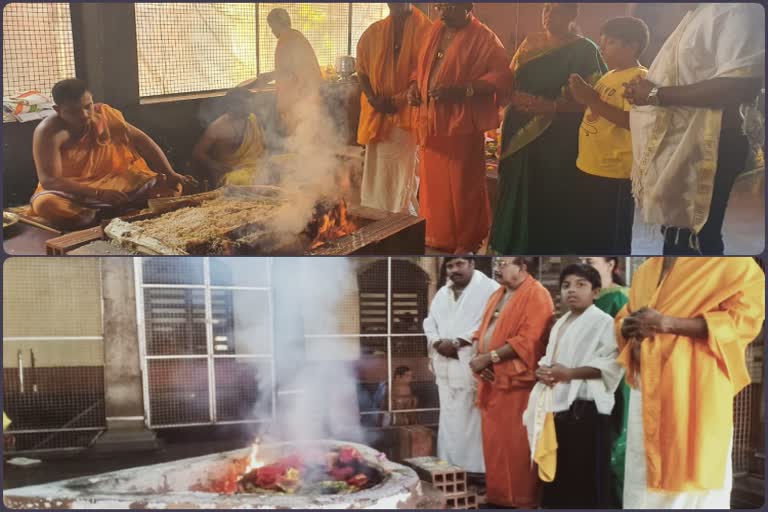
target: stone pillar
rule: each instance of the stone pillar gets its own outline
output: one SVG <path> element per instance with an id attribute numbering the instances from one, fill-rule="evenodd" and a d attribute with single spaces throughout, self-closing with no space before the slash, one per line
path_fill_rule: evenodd
<path id="1" fill-rule="evenodd" d="M 145 425 L 143 393 L 137 321 L 133 258 L 110 257 L 101 259 L 104 351 L 105 400 L 107 431 L 97 440 L 92 449 L 97 452 L 135 451 L 157 449 L 159 445 L 155 433 L 147 429 Z"/>

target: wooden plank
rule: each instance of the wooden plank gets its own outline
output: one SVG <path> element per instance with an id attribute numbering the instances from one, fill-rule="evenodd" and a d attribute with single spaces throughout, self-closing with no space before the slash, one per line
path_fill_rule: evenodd
<path id="1" fill-rule="evenodd" d="M 46 243 L 46 254 L 60 256 L 64 255 L 73 250 L 98 240 L 103 240 L 104 234 L 101 225 L 95 227 L 70 233 L 55 238 L 49 239 Z"/>

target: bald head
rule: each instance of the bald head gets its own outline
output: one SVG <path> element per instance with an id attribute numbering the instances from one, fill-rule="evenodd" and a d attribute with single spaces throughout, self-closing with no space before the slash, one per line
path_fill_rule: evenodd
<path id="1" fill-rule="evenodd" d="M 275 8 L 270 11 L 267 17 L 267 21 L 274 35 L 279 38 L 282 33 L 291 29 L 291 19 L 289 13 L 284 8 Z"/>

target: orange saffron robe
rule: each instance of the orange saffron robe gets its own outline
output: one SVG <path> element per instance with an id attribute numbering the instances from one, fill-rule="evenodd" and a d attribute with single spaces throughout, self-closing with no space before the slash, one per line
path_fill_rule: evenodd
<path id="1" fill-rule="evenodd" d="M 388 115 L 376 112 L 368 101 L 364 93 L 361 93 L 361 110 L 357 137 L 358 143 L 363 145 L 388 139 L 393 125 L 407 131 L 411 129 L 411 108 L 407 103 L 407 92 L 411 78 L 417 65 L 419 54 L 428 36 L 431 20 L 418 9 L 414 7 L 403 25 L 402 44 L 397 61 L 394 54 L 394 39 L 395 21 L 391 15 L 386 18 L 371 25 L 363 34 L 358 42 L 356 67 L 358 72 L 368 77 L 374 94 L 395 98 L 398 114 Z"/>
<path id="2" fill-rule="evenodd" d="M 172 187 L 154 186 L 151 182 L 159 175 L 152 171 L 129 140 L 127 124 L 121 112 L 105 104 L 96 104 L 94 119 L 81 139 L 61 149 L 61 162 L 62 176 L 76 181 L 81 184 L 99 189 L 121 191 L 129 196 L 150 185 L 155 197 L 180 194 L 180 187 Z M 95 209 L 85 201 L 79 201 L 69 194 L 46 190 L 39 184 L 30 202 L 32 214 L 42 217 L 54 224 L 79 218 L 84 213 Z"/>
<path id="3" fill-rule="evenodd" d="M 659 287 L 658 283 L 664 258 L 653 258 L 644 263 L 633 277 L 628 303 L 616 317 L 617 337 L 620 350 L 618 360 L 627 370 L 627 382 L 636 388 L 639 380 L 642 397 L 648 488 L 656 491 L 679 492 L 721 489 L 725 478 L 725 464 L 733 432 L 733 397 L 750 382 L 745 356 L 746 348 L 760 333 L 764 319 L 765 274 L 751 258 L 689 258 L 679 257 Z M 671 334 L 660 334 L 642 341 L 640 362 L 634 360 L 628 342 L 621 336 L 621 321 L 634 311 L 647 306 L 674 318 L 705 318 L 709 334 L 707 339 L 697 339 Z"/>
<path id="4" fill-rule="evenodd" d="M 420 150 L 420 212 L 427 220 L 426 242 L 429 246 L 451 252 L 463 252 L 476 251 L 490 229 L 490 210 L 485 173 L 484 132 L 498 128 L 500 124 L 499 109 L 512 84 L 512 74 L 509 68 L 509 59 L 498 37 L 485 25 L 472 16 L 469 24 L 458 32 L 445 54 L 435 77 L 431 77 L 444 24 L 439 21 L 434 23 L 419 59 L 415 77 L 422 100 L 421 106 L 414 109 L 414 125 Z M 431 82 L 434 87 L 454 86 L 465 87 L 476 81 L 492 83 L 496 88 L 496 95 L 469 97 L 460 102 L 436 104 L 427 97 Z"/>
<path id="5" fill-rule="evenodd" d="M 295 127 L 301 112 L 295 112 L 297 104 L 306 101 L 319 101 L 319 89 L 323 79 L 319 63 L 314 50 L 309 42 L 302 33 L 294 29 L 289 29 L 279 37 L 275 51 L 275 65 L 276 77 L 275 81 L 277 109 L 286 124 L 291 132 Z"/>
<path id="6" fill-rule="evenodd" d="M 505 294 L 504 286 L 496 291 L 489 300 L 480 326 L 473 338 L 478 344 L 478 353 L 488 353 L 509 343 L 519 357 L 494 365 L 495 379 L 492 383 L 478 378 L 478 406 L 481 411 L 484 455 L 486 467 L 487 500 L 496 505 L 524 508 L 536 508 L 539 500 L 539 482 L 536 467 L 532 466 L 527 433 L 522 417 L 528 403 L 530 393 L 536 382 L 535 372 L 539 360 L 544 355 L 553 318 L 554 306 L 550 293 L 542 284 L 529 276 L 517 290 L 500 312 L 489 344 L 484 343 L 495 309 Z"/>

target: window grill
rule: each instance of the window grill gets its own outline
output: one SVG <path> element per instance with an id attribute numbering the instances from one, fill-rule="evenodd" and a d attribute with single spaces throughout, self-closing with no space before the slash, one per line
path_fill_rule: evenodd
<path id="1" fill-rule="evenodd" d="M 257 74 L 256 3 L 135 3 L 140 96 L 145 97 L 228 89 Z"/>
<path id="2" fill-rule="evenodd" d="M 291 16 L 293 28 L 302 32 L 312 45 L 322 67 L 335 65 L 336 57 L 355 54 L 357 42 L 364 31 L 371 23 L 385 17 L 389 13 L 385 3 L 139 3 L 135 3 L 140 97 L 146 97 L 214 91 L 229 89 L 246 80 L 274 69 L 274 53 L 277 42 L 267 22 L 267 16 L 273 8 L 285 8 Z"/>
<path id="3" fill-rule="evenodd" d="M 30 451 L 48 449 L 85 447 L 105 426 L 104 383 L 104 346 L 101 309 L 101 282 L 99 261 L 94 259 L 45 258 L 13 258 L 3 268 L 3 409 L 12 421 L 8 433 L 15 437 L 15 446 L 9 447 L 10 451 Z"/>
<path id="4" fill-rule="evenodd" d="M 70 10 L 68 3 L 22 3 L 16 2 L 5 5 L 3 11 L 3 96 L 14 96 L 31 90 L 35 90 L 49 97 L 53 84 L 65 78 L 75 77 L 75 67 Z"/>
<path id="5" fill-rule="evenodd" d="M 135 263 L 137 286 L 137 308 L 144 377 L 144 389 L 149 425 L 156 428 L 211 424 L 271 421 L 274 410 L 274 374 L 270 262 L 269 258 L 230 259 L 232 258 L 136 258 Z"/>

